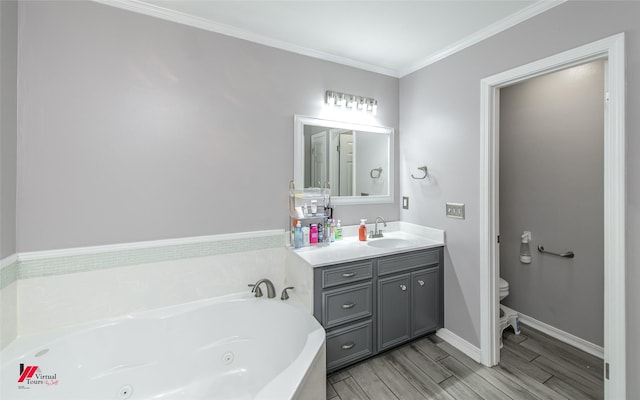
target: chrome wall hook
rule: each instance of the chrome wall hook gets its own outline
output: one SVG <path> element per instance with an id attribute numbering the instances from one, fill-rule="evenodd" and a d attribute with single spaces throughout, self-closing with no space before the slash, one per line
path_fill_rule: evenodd
<path id="1" fill-rule="evenodd" d="M 415 179 L 426 179 L 429 175 L 427 166 L 422 166 L 417 168 L 422 171 L 423 171 L 424 175 L 420 177 L 421 176 L 417 177 L 412 174 L 411 175 L 412 178 Z"/>

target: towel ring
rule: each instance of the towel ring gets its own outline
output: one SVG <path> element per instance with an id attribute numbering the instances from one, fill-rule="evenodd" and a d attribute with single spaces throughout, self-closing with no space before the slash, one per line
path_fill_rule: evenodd
<path id="1" fill-rule="evenodd" d="M 382 167 L 378 167 L 380 168 L 375 168 L 370 171 L 370 177 L 373 179 L 377 179 L 381 177 L 382 169 L 383 171 Z M 374 172 L 377 172 L 375 175 Z"/>
<path id="2" fill-rule="evenodd" d="M 422 171 L 423 171 L 424 175 L 420 177 L 417 177 L 412 174 L 411 175 L 412 178 L 415 179 L 425 179 L 427 178 L 429 174 L 428 175 L 428 170 L 427 166 L 422 166 L 417 168 Z"/>

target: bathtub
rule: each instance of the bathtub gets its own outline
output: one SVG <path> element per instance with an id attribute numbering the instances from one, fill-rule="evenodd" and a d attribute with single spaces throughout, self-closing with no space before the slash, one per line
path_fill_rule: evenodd
<path id="1" fill-rule="evenodd" d="M 1 381 L 0 396 L 3 400 L 24 399 L 38 400 L 75 399 L 87 400 L 164 399 L 325 399 L 325 331 L 307 311 L 278 299 L 255 298 L 248 292 L 142 312 L 78 327 L 15 339 L 1 354 Z"/>

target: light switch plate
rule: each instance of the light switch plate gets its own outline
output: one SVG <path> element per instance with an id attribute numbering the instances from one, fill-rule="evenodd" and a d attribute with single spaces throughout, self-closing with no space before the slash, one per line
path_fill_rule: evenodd
<path id="1" fill-rule="evenodd" d="M 402 208 L 405 209 L 409 209 L 409 197 L 405 196 L 403 196 L 402 201 Z"/>
<path id="2" fill-rule="evenodd" d="M 465 219 L 465 205 L 462 203 L 446 203 L 446 216 L 450 218 L 463 219 Z"/>

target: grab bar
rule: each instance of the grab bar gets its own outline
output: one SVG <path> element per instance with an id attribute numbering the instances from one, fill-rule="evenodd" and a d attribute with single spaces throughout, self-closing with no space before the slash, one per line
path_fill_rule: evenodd
<path id="1" fill-rule="evenodd" d="M 573 251 L 570 251 L 562 253 L 557 253 L 545 250 L 542 244 L 539 244 L 537 248 L 540 253 L 545 253 L 565 258 L 574 258 L 575 255 Z"/>

